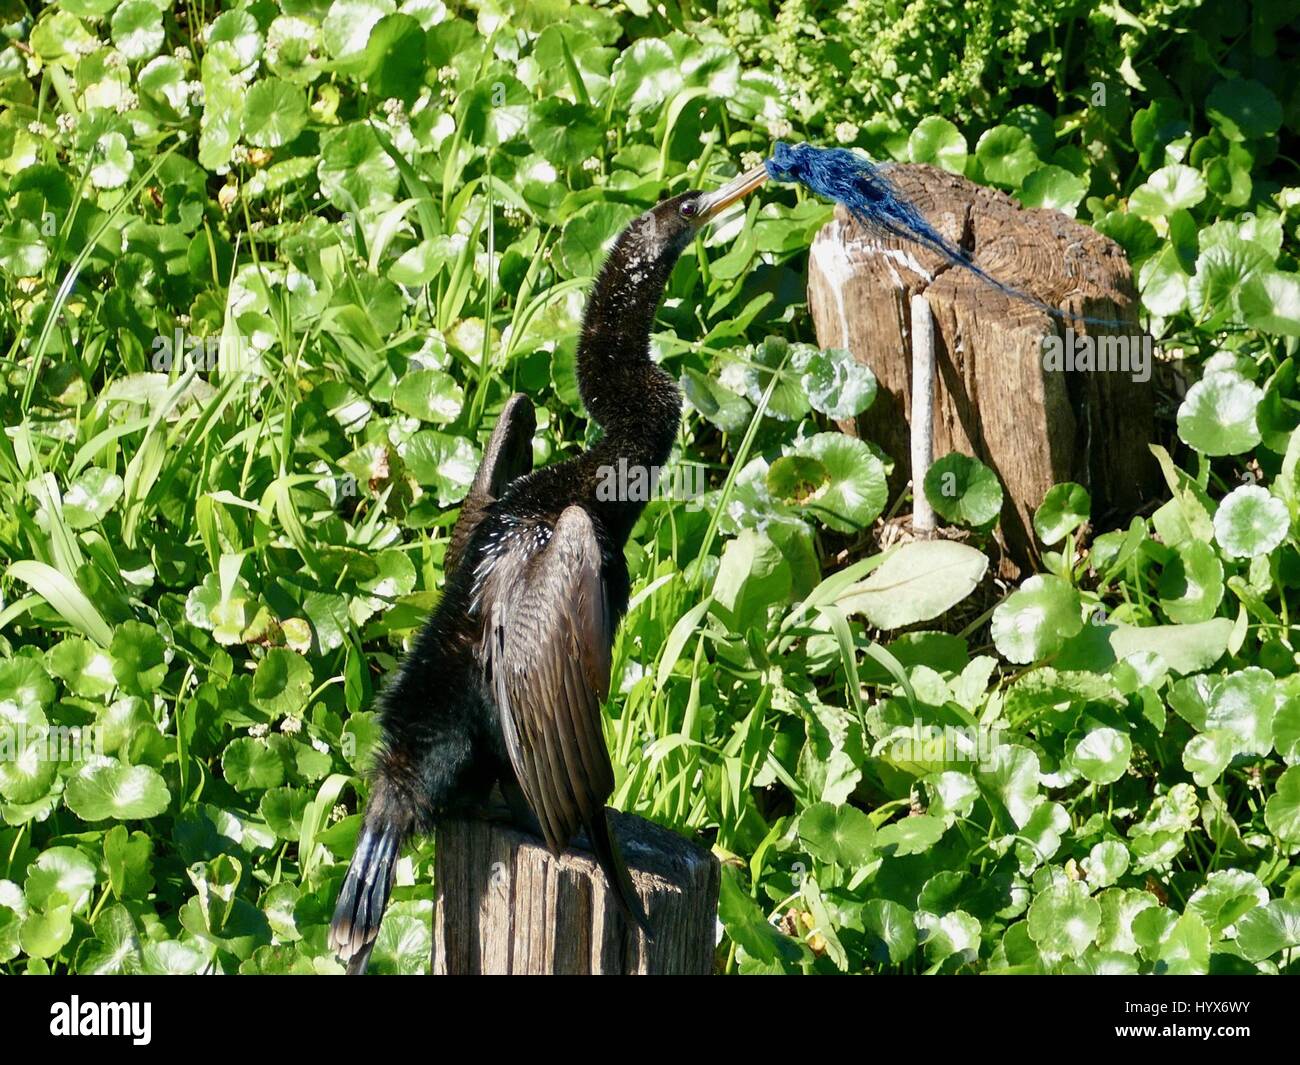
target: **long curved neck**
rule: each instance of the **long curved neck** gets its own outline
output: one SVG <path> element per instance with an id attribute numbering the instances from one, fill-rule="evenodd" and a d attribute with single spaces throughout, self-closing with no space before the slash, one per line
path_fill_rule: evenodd
<path id="1" fill-rule="evenodd" d="M 592 453 L 604 460 L 624 459 L 630 464 L 661 467 L 669 456 L 680 423 L 681 397 L 673 379 L 650 360 L 650 335 L 656 311 L 679 252 L 674 250 L 653 258 L 645 257 L 635 234 L 629 229 L 619 238 L 601 270 L 588 301 L 577 351 L 577 374 L 580 393 L 587 410 L 605 434 Z"/>

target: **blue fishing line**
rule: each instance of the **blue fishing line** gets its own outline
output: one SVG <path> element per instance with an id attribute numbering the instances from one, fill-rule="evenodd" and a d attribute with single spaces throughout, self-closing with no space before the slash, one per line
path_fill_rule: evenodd
<path id="1" fill-rule="evenodd" d="M 1131 322 L 1078 315 L 1052 306 L 995 278 L 973 262 L 966 250 L 949 242 L 890 181 L 874 163 L 848 150 L 840 148 L 819 148 L 806 143 L 793 145 L 778 141 L 772 155 L 765 163 L 766 172 L 774 181 L 801 184 L 813 192 L 842 204 L 855 220 L 898 238 L 912 241 L 935 252 L 952 264 L 972 272 L 988 284 L 1012 298 L 1030 304 L 1054 317 L 1103 326 L 1132 328 Z"/>

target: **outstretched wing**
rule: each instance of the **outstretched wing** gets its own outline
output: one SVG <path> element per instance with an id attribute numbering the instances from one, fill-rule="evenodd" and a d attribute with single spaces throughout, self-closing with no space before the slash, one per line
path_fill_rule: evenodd
<path id="1" fill-rule="evenodd" d="M 609 687 L 613 625 L 601 569 L 601 553 L 591 520 L 583 509 L 572 505 L 562 513 L 548 541 L 539 548 L 535 536 L 519 536 L 485 575 L 482 603 L 486 621 L 485 659 L 509 757 L 519 783 L 541 825 L 549 847 L 556 852 L 567 845 L 579 827 L 604 821 L 604 804 L 614 787 L 614 775 L 602 733 L 601 707 Z"/>
<path id="2" fill-rule="evenodd" d="M 481 463 L 469 492 L 463 503 L 446 552 L 444 570 L 448 574 L 454 571 L 463 555 L 465 546 L 487 509 L 513 480 L 530 472 L 532 468 L 532 440 L 536 425 L 533 406 L 526 395 L 515 393 L 506 403 L 490 437 Z"/>

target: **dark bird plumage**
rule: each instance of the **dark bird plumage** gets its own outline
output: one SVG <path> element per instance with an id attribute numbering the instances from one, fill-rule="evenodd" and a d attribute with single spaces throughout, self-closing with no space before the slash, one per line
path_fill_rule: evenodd
<path id="1" fill-rule="evenodd" d="M 623 913 L 644 930 L 647 917 L 608 825 L 604 804 L 614 789 L 614 774 L 602 731 L 601 708 L 609 690 L 613 636 L 628 603 L 630 581 L 623 549 L 644 502 L 597 497 L 602 467 L 664 465 L 680 422 L 680 396 L 674 381 L 650 359 L 648 335 L 675 261 L 702 225 L 763 180 L 754 170 L 714 194 L 688 192 L 664 201 L 629 224 L 616 240 L 589 297 L 578 348 L 578 380 L 584 404 L 604 433 L 592 449 L 559 464 L 532 471 L 533 408 L 523 395 L 511 396 L 499 419 L 447 547 L 444 595 L 380 699 L 383 739 L 354 856 L 339 895 L 329 940 L 352 974 L 365 970 L 389 895 L 400 848 L 413 834 L 430 833 L 440 817 L 477 808 L 495 783 L 534 816 L 549 847 L 557 853 L 583 829 Z"/>

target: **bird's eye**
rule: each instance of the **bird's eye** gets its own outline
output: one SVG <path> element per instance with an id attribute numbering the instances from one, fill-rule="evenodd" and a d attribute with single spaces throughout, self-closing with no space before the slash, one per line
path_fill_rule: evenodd
<path id="1" fill-rule="evenodd" d="M 696 201 L 692 200 L 683 203 L 680 208 L 680 212 L 683 217 L 690 218 L 695 216 L 698 211 L 698 205 Z"/>

